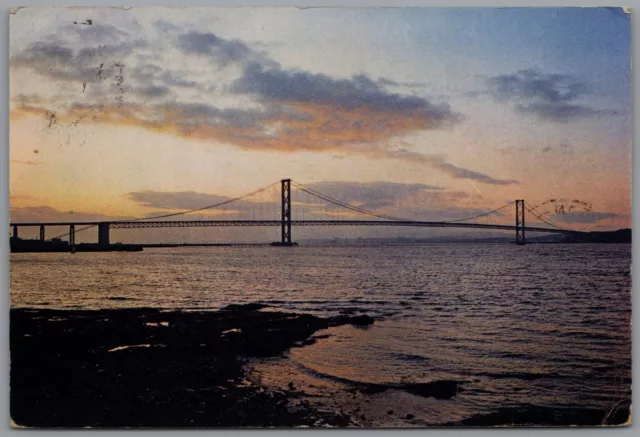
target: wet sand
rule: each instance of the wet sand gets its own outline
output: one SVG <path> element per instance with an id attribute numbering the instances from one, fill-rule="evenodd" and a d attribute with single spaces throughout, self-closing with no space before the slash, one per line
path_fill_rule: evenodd
<path id="1" fill-rule="evenodd" d="M 560 407 L 523 404 L 516 406 L 505 406 L 495 409 L 488 407 L 481 414 L 473 405 L 462 401 L 468 390 L 473 390 L 471 381 L 462 378 L 457 381 L 452 380 L 434 379 L 428 382 L 369 383 L 341 378 L 316 371 L 291 358 L 285 359 L 253 359 L 248 377 L 265 386 L 281 390 L 294 389 L 298 396 L 290 401 L 290 405 L 308 407 L 318 411 L 337 412 L 350 418 L 349 426 L 369 428 L 441 428 L 460 427 L 465 428 L 488 427 L 559 427 L 582 426 L 588 427 L 630 425 L 630 402 L 624 398 L 607 410 L 574 406 Z M 315 336 L 342 335 L 358 327 L 340 326 L 318 332 Z M 305 355 L 307 348 L 302 348 L 297 352 Z M 308 348 L 323 347 L 322 342 Z"/>
<path id="2" fill-rule="evenodd" d="M 443 417 L 439 420 L 425 420 L 419 409 L 437 411 L 465 387 L 464 381 L 436 381 L 429 383 L 386 385 L 330 380 L 300 372 L 284 357 L 291 348 L 309 345 L 322 340 L 339 326 L 350 325 L 365 328 L 375 322 L 367 315 L 323 318 L 310 315 L 264 310 L 262 304 L 230 305 L 221 311 L 199 312 L 161 311 L 156 309 L 78 310 L 11 309 L 11 406 L 11 417 L 16 426 L 53 428 L 60 427 L 224 427 L 389 427 L 535 425 L 541 426 L 600 425 L 607 412 L 586 410 L 566 411 L 547 410 L 535 407 L 501 411 L 450 422 Z M 615 411 L 608 419 L 611 424 L 625 423 L 629 408 Z"/>

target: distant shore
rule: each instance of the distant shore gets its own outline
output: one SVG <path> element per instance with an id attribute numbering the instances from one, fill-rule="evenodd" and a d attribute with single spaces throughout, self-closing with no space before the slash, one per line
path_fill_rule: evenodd
<path id="1" fill-rule="evenodd" d="M 284 388 L 265 386 L 251 377 L 247 364 L 253 359 L 283 356 L 291 347 L 303 347 L 324 338 L 317 331 L 342 325 L 369 326 L 375 321 L 367 315 L 320 318 L 312 315 L 263 310 L 264 304 L 229 305 L 220 311 L 202 312 L 164 311 L 146 308 L 137 309 L 79 310 L 11 309 L 11 373 L 10 416 L 17 427 L 92 427 L 105 428 L 128 427 L 277 427 L 342 427 L 385 426 L 385 423 L 372 423 L 343 409 L 318 409 L 305 400 L 305 386 L 292 379 Z M 560 410 L 531 406 L 474 416 L 457 423 L 433 424 L 437 426 L 485 426 L 504 425 L 537 426 L 600 425 L 606 416 L 608 424 L 624 424 L 629 416 L 628 407 L 611 412 L 575 408 Z M 436 381 L 429 383 L 388 385 L 378 384 L 352 384 L 342 394 L 369 396 L 388 391 L 399 391 L 426 398 L 451 399 L 465 387 L 462 381 Z M 411 414 L 400 417 L 402 426 L 426 426 Z"/>

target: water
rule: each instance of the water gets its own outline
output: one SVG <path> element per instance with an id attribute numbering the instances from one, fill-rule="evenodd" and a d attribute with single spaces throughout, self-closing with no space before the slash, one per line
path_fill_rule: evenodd
<path id="1" fill-rule="evenodd" d="M 193 309 L 216 309 L 231 303 L 262 302 L 284 309 L 326 315 L 367 313 L 377 320 L 369 330 L 344 327 L 331 330 L 332 336 L 313 345 L 291 351 L 289 365 L 326 380 L 385 383 L 424 382 L 446 379 L 465 381 L 464 389 L 454 400 L 414 407 L 428 411 L 434 421 L 459 418 L 505 406 L 582 407 L 609 408 L 615 402 L 630 396 L 631 340 L 631 245 L 438 245 L 413 245 L 341 247 L 156 249 L 133 253 L 11 254 L 11 307 L 68 308 L 100 308 L 151 307 Z"/>

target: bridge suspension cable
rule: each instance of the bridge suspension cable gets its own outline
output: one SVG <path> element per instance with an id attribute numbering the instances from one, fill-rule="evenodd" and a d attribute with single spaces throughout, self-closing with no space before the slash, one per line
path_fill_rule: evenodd
<path id="1" fill-rule="evenodd" d="M 214 204 L 199 208 L 173 213 L 149 217 L 127 220 L 124 221 L 138 221 L 149 220 L 172 217 L 197 212 L 222 206 L 241 200 L 264 191 L 274 186 L 280 182 L 276 182 L 267 186 L 249 193 L 242 196 L 230 199 Z"/>
<path id="2" fill-rule="evenodd" d="M 141 218 L 126 220 L 122 220 L 125 222 L 133 222 L 149 220 L 172 217 L 211 209 L 229 204 L 246 198 L 259 193 L 263 192 L 279 183 L 280 182 L 275 182 L 262 188 L 238 197 L 230 199 L 210 205 L 199 208 L 173 213 Z M 74 231 L 77 233 L 92 228 L 96 227 L 96 225 L 91 225 Z M 52 238 L 60 238 L 70 235 L 66 233 Z"/>
<path id="3" fill-rule="evenodd" d="M 291 181 L 291 185 L 308 194 L 329 203 L 358 213 L 385 220 L 405 222 L 415 222 L 415 220 L 379 213 L 362 208 L 331 197 L 318 191 L 293 181 Z M 209 205 L 198 208 L 154 216 L 123 220 L 121 222 L 140 222 L 179 216 L 224 206 L 236 202 L 265 191 L 280 183 L 279 181 L 241 196 L 229 199 Z M 498 208 L 472 216 L 460 219 L 444 221 L 440 223 L 455 223 L 468 221 L 493 214 L 514 204 L 516 201 L 512 201 Z M 559 230 L 566 231 L 566 229 L 556 225 L 546 219 L 529 206 L 525 205 L 526 210 L 541 221 Z M 75 231 L 76 233 L 98 226 L 96 225 L 90 225 Z M 69 232 L 52 238 L 61 238 L 70 234 Z"/>
<path id="4" fill-rule="evenodd" d="M 392 216 L 389 215 L 376 213 L 338 200 L 319 192 L 292 181 L 292 185 L 293 185 L 300 190 L 333 204 L 360 213 L 371 216 L 388 220 L 397 221 L 414 221 L 409 219 Z"/>
<path id="5" fill-rule="evenodd" d="M 515 201 L 512 201 L 500 207 L 490 211 L 478 214 L 474 216 L 468 217 L 462 219 L 458 219 L 454 220 L 444 221 L 446 223 L 453 223 L 470 220 L 490 215 L 515 203 Z"/>
<path id="6" fill-rule="evenodd" d="M 532 209 L 528 207 L 526 201 L 525 204 L 525 209 L 531 214 L 543 222 L 559 230 L 563 230 L 566 231 L 568 230 L 559 226 L 558 226 L 544 218 L 543 216 L 536 212 Z"/>
<path id="7" fill-rule="evenodd" d="M 292 181 L 292 184 L 297 188 L 312 195 L 320 198 L 333 204 L 367 215 L 388 220 L 397 221 L 402 221 L 411 222 L 415 220 L 382 214 L 367 210 L 341 201 Z M 461 219 L 446 221 L 442 221 L 445 223 L 453 223 L 465 221 L 489 215 L 514 204 L 515 200 L 493 210 Z"/>
<path id="8" fill-rule="evenodd" d="M 90 225 L 83 228 L 78 229 L 74 231 L 76 233 L 96 227 L 96 225 Z M 61 234 L 52 238 L 52 240 L 55 239 L 64 237 L 70 235 L 70 234 L 68 231 L 67 233 Z"/>

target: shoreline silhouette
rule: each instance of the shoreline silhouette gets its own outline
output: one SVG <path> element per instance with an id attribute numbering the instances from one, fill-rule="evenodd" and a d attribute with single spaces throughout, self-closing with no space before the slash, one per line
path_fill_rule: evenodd
<path id="1" fill-rule="evenodd" d="M 288 313 L 256 303 L 230 305 L 218 311 L 163 311 L 151 308 L 96 310 L 66 310 L 15 308 L 11 310 L 11 419 L 20 427 L 203 427 L 358 427 L 372 425 L 364 415 L 354 416 L 340 407 L 330 410 L 315 408 L 304 398 L 314 395 L 307 393 L 304 383 L 294 377 L 285 387 L 269 387 L 251 377 L 251 359 L 266 358 L 286 359 L 283 355 L 292 348 L 309 346 L 331 335 L 315 335 L 317 331 L 347 325 L 365 328 L 374 323 L 374 319 L 364 313 L 356 316 L 344 315 L 324 318 L 306 314 Z M 535 426 L 600 425 L 605 419 L 609 425 L 625 424 L 629 418 L 629 405 L 611 411 L 583 408 L 554 409 L 532 406 L 506 408 L 487 414 L 476 414 L 461 421 L 435 424 L 431 426 L 452 426 L 531 425 Z M 428 383 L 379 384 L 344 381 L 343 394 L 372 396 L 388 391 L 402 391 L 425 398 L 450 399 L 464 389 L 465 382 L 441 380 Z M 405 426 L 416 426 L 415 415 L 407 414 L 400 418 Z M 303 399 L 291 408 L 291 401 Z M 395 413 L 389 405 L 387 415 Z"/>

